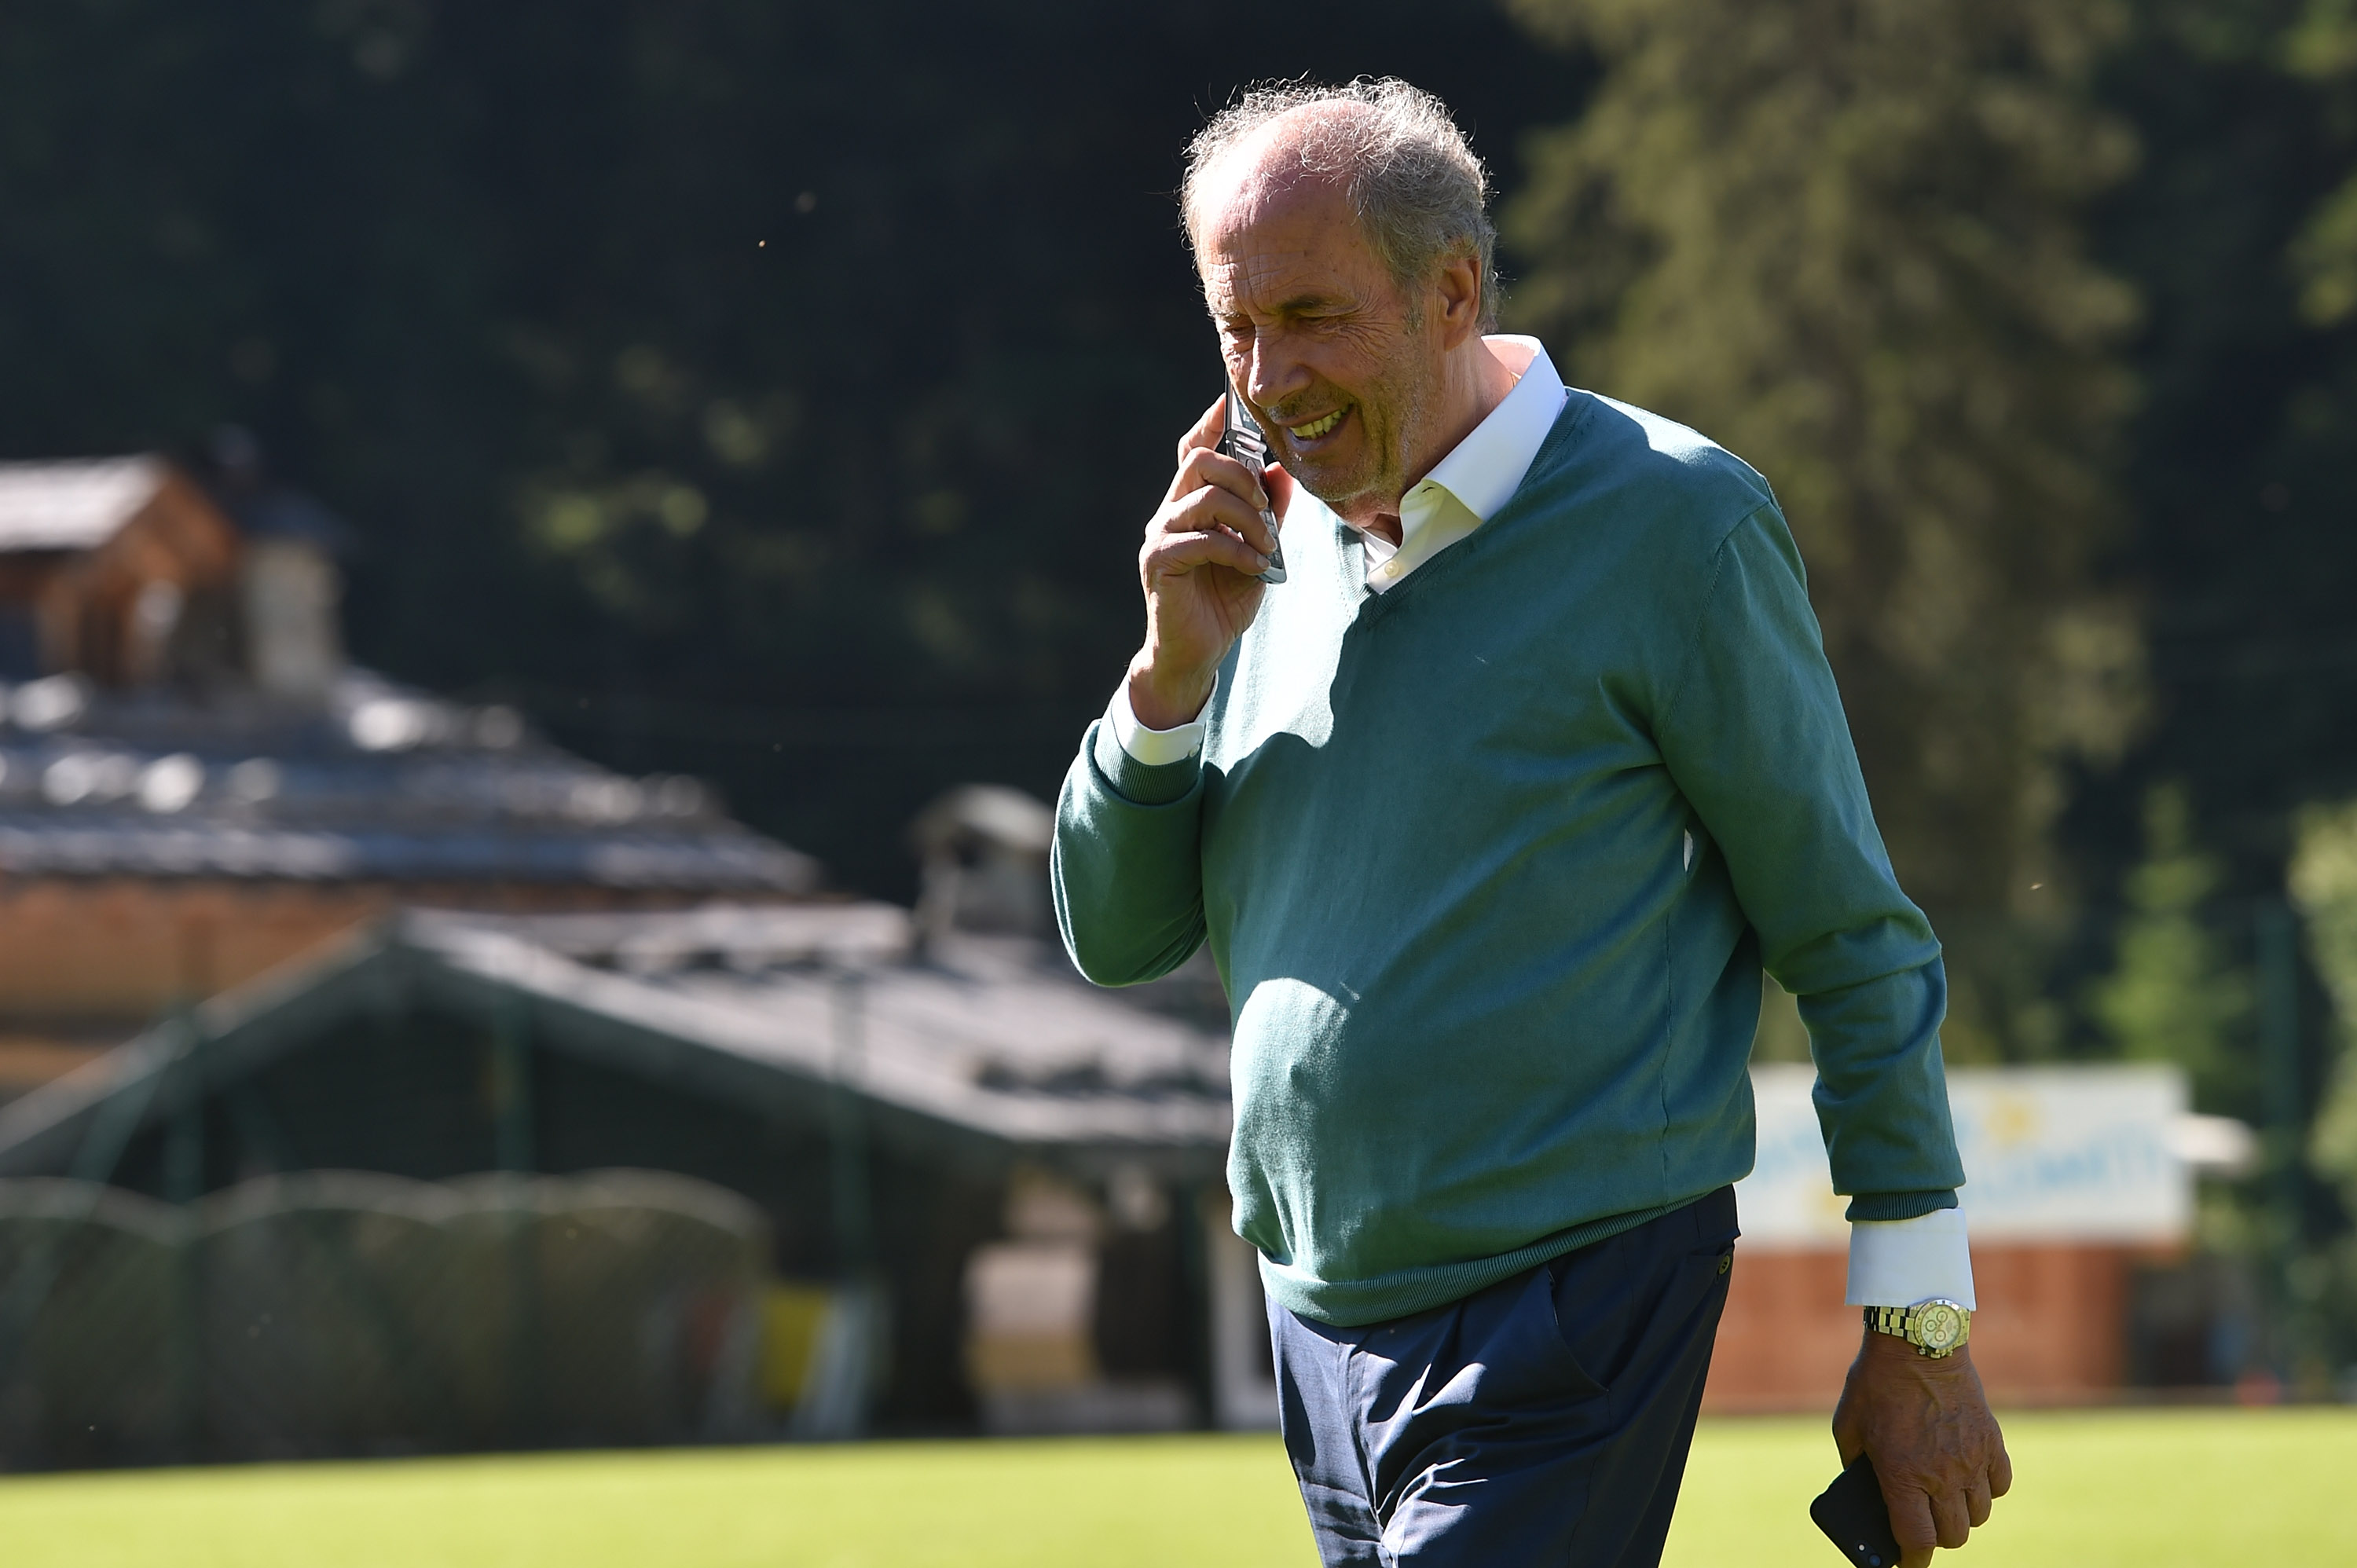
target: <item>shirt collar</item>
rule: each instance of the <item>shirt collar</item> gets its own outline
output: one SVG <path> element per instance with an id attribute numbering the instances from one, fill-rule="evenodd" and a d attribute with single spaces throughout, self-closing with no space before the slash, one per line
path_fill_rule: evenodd
<path id="1" fill-rule="evenodd" d="M 1512 389 L 1491 413 L 1433 468 L 1423 482 L 1445 490 L 1485 523 L 1516 491 L 1560 413 L 1567 392 L 1544 348 L 1534 338 L 1499 334 L 1484 340 L 1508 366 L 1527 354 L 1527 363 Z"/>

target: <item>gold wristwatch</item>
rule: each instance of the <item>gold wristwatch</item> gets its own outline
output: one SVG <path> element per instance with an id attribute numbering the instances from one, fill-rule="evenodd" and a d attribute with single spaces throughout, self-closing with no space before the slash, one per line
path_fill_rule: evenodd
<path id="1" fill-rule="evenodd" d="M 1865 1324 L 1868 1330 L 1902 1338 L 1924 1356 L 1933 1359 L 1943 1359 L 1968 1341 L 1972 1310 L 1952 1300 L 1933 1298 L 1906 1307 L 1871 1306 L 1865 1308 Z"/>

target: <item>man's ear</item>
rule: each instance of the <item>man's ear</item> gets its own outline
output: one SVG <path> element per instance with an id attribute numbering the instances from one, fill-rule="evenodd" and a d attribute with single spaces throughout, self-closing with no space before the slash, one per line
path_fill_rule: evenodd
<path id="1" fill-rule="evenodd" d="M 1479 335 L 1483 302 L 1481 296 L 1482 277 L 1479 253 L 1469 252 L 1449 258 L 1442 263 L 1433 285 L 1445 348 L 1453 349 L 1471 337 Z"/>

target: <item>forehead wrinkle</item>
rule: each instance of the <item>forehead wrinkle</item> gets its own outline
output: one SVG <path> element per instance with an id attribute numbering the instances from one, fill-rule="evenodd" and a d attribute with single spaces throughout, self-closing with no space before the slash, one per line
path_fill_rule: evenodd
<path id="1" fill-rule="evenodd" d="M 1260 252 L 1214 263 L 1205 272 L 1205 293 L 1215 309 L 1224 304 L 1259 314 L 1282 315 L 1307 306 L 1331 302 L 1340 296 L 1331 281 L 1302 275 L 1309 257 L 1307 252 Z"/>
<path id="2" fill-rule="evenodd" d="M 1285 209 L 1321 190 L 1335 189 L 1338 183 L 1325 177 L 1286 171 L 1272 176 L 1264 171 L 1251 171 L 1230 189 L 1225 199 L 1212 209 L 1203 232 L 1208 250 L 1218 250 L 1257 225 L 1281 214 Z"/>
<path id="3" fill-rule="evenodd" d="M 1199 253 L 1205 298 L 1216 315 L 1225 306 L 1264 316 L 1281 316 L 1306 306 L 1359 303 L 1372 278 L 1356 278 L 1348 250 L 1364 246 L 1363 236 L 1351 230 L 1357 247 L 1346 247 L 1343 256 L 1322 251 L 1318 246 L 1284 243 L 1291 237 L 1281 226 L 1297 223 L 1304 203 L 1317 203 L 1320 195 L 1340 196 L 1338 181 L 1286 169 L 1269 178 L 1255 173 L 1232 190 Z M 1336 223 L 1351 226 L 1346 206 L 1330 212 Z M 1320 233 L 1332 232 L 1324 221 L 1317 225 Z M 1265 223 L 1276 232 L 1255 233 Z"/>

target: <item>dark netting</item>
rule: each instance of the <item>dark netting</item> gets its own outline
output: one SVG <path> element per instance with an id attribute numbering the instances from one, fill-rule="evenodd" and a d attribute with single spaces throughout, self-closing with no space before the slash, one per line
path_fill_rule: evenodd
<path id="1" fill-rule="evenodd" d="M 91 1184 L 57 1179 L 0 1180 L 0 1457 L 13 1468 L 158 1460 L 186 1450 L 197 1416 L 192 1337 L 195 1294 L 188 1218 L 174 1207 Z"/>
<path id="2" fill-rule="evenodd" d="M 502 1385 L 512 1417 L 554 1444 L 662 1443 L 745 1435 L 751 1430 L 766 1222 L 751 1203 L 711 1185 L 664 1173 L 612 1170 L 550 1184 L 482 1176 L 455 1185 L 468 1201 L 458 1225 L 486 1301 L 499 1304 L 479 1325 L 489 1333 L 470 1352 L 500 1369 L 481 1386 Z"/>
<path id="3" fill-rule="evenodd" d="M 265 1458 L 517 1446 L 668 1443 L 751 1436 L 759 1430 L 756 1381 L 767 1222 L 749 1202 L 677 1175 L 619 1170 L 571 1178 L 485 1176 L 442 1186 L 366 1173 L 317 1172 L 262 1178 L 209 1198 L 190 1212 L 90 1184 L 0 1180 L 0 1465 L 16 1468 L 178 1458 Z"/>
<path id="4" fill-rule="evenodd" d="M 208 1200 L 202 1207 L 199 1267 L 205 1307 L 202 1348 L 208 1436 L 217 1455 L 239 1458 L 441 1448 L 459 1444 L 455 1374 L 426 1329 L 441 1305 L 474 1294 L 448 1232 L 460 1203 L 447 1189 L 378 1174 L 326 1172 L 260 1179 Z"/>

